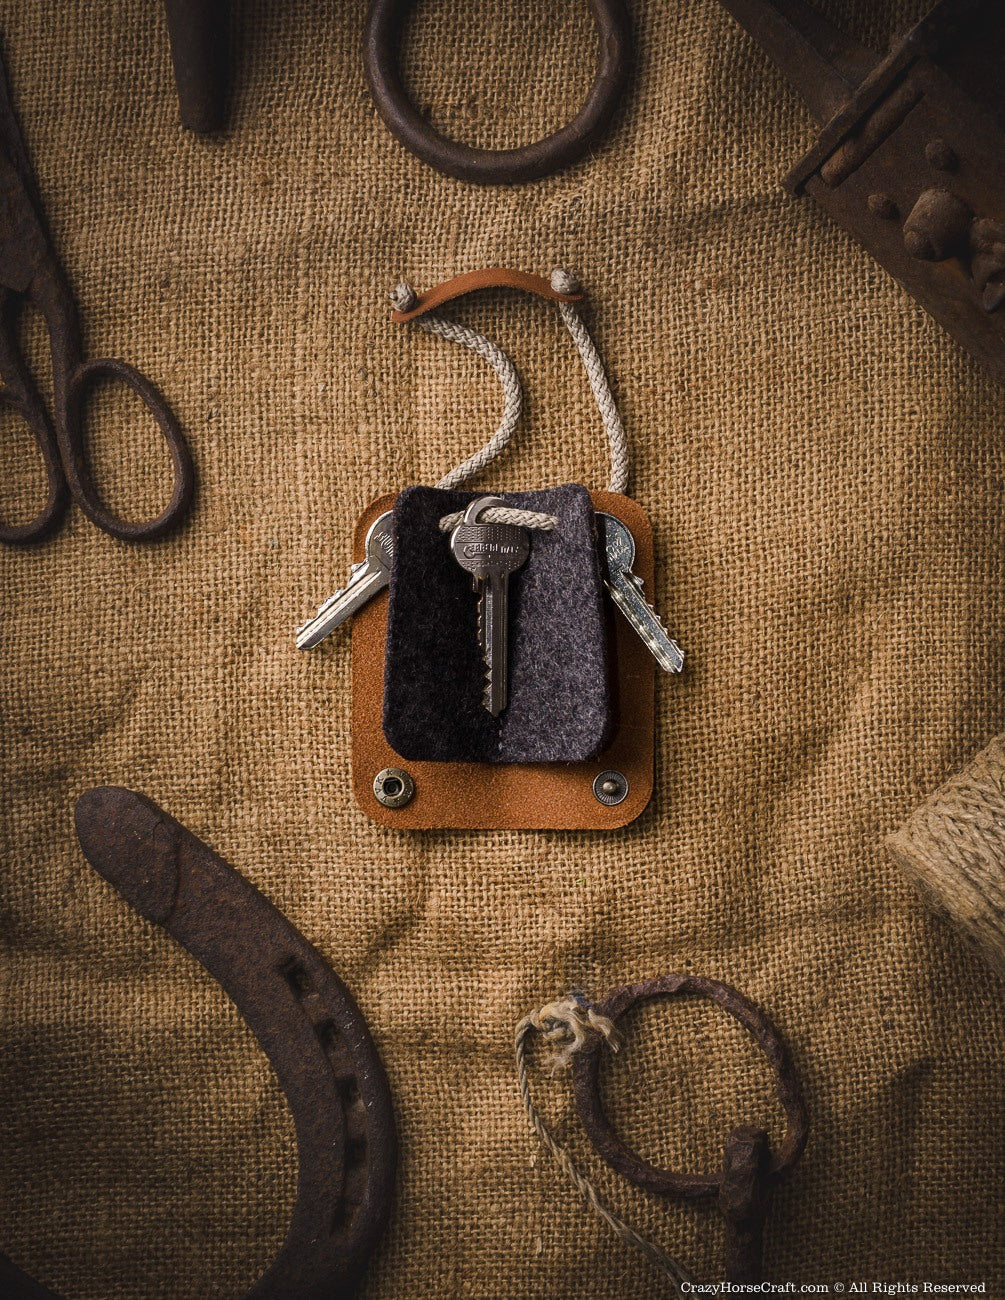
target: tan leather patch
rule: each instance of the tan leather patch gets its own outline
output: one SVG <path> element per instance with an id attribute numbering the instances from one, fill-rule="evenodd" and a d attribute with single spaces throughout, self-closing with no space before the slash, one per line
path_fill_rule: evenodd
<path id="1" fill-rule="evenodd" d="M 384 590 L 355 616 L 352 626 L 352 760 L 354 793 L 360 806 L 375 822 L 398 829 L 614 829 L 634 821 L 648 805 L 653 785 L 655 666 L 652 656 L 622 616 L 611 608 L 616 728 L 612 742 L 596 760 L 573 764 L 487 764 L 404 761 L 389 745 L 381 729 L 388 594 Z M 652 534 L 647 516 L 635 500 L 602 490 L 590 493 L 596 508 L 617 515 L 630 527 L 636 542 L 636 571 L 651 592 L 654 566 Z M 374 776 L 387 767 L 405 769 L 415 782 L 415 797 L 403 808 L 388 808 L 378 802 L 373 789 Z M 607 807 L 593 793 L 594 778 L 609 768 L 625 775 L 630 789 L 622 803 Z M 354 558 L 363 558 L 366 532 L 376 517 L 393 506 L 395 496 L 384 496 L 370 505 L 356 524 Z"/>
<path id="2" fill-rule="evenodd" d="M 460 275 L 419 295 L 415 306 L 406 311 L 393 310 L 392 321 L 398 324 L 409 321 L 469 293 L 488 288 L 510 288 L 530 293 L 553 301 L 574 303 L 581 302 L 585 296 L 582 292 L 562 293 L 553 289 L 549 281 L 540 276 L 520 271 L 503 268 L 487 268 Z"/>

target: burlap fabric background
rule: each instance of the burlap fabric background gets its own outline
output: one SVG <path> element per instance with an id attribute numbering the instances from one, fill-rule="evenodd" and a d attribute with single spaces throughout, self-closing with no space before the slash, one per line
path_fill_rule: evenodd
<path id="1" fill-rule="evenodd" d="M 375 1297 L 649 1297 L 660 1293 L 654 1274 L 602 1228 L 528 1134 L 515 1088 L 510 1039 L 517 1018 L 574 985 L 600 997 L 615 985 L 680 968 L 729 979 L 765 1006 L 792 1042 L 814 1120 L 808 1153 L 775 1205 L 767 1253 L 770 1277 L 810 1283 L 877 1277 L 1004 1281 L 1001 985 L 914 900 L 879 841 L 949 771 L 1004 728 L 1003 395 L 888 277 L 808 203 L 789 201 L 775 181 L 814 135 L 798 100 L 712 0 L 638 2 L 635 84 L 599 157 L 562 175 L 516 191 L 470 188 L 432 173 L 390 139 L 369 101 L 359 59 L 362 3 L 238 1 L 232 131 L 218 142 L 181 134 L 159 5 L 2 0 L 0 11 L 15 93 L 64 260 L 86 309 L 91 349 L 129 358 L 158 381 L 186 424 L 200 471 L 199 506 L 185 531 L 155 548 L 116 544 L 79 516 L 43 549 L 2 552 L 3 981 L 1 1246 L 34 1275 L 77 1298 L 238 1296 L 278 1249 L 294 1194 L 293 1128 L 267 1064 L 226 997 L 186 954 L 132 911 L 84 862 L 70 830 L 74 797 L 97 782 L 125 783 L 157 799 L 261 887 L 328 957 L 358 995 L 385 1058 L 396 1098 L 403 1149 L 396 1216 L 366 1292 Z M 292 629 L 343 576 L 354 518 L 375 494 L 434 479 L 487 438 L 499 414 L 496 381 L 476 357 L 388 322 L 387 288 L 404 273 L 421 286 L 488 263 L 579 272 L 634 446 L 633 492 L 652 514 L 660 560 L 658 599 L 690 657 L 685 678 L 659 683 L 659 790 L 646 817 L 618 834 L 394 834 L 371 825 L 349 796 L 349 659 L 344 635 L 309 657 L 293 650 Z M 417 99 L 457 136 L 492 145 L 532 139 L 571 115 L 591 77 L 593 29 L 580 0 L 479 5 L 427 0 L 408 57 Z M 742 1034 L 711 1009 L 674 1007 L 638 1017 L 629 1050 L 609 1071 L 612 1108 L 647 1155 L 679 1167 L 713 1167 L 729 1124 L 762 1116 L 777 1125 L 766 1067 Z M 454 312 L 510 349 L 529 389 L 528 417 L 510 455 L 481 481 L 494 488 L 605 482 L 605 451 L 579 362 L 553 308 L 502 294 Z M 603 1170 L 571 1120 L 569 1083 L 537 1073 L 537 1097 L 615 1205 L 707 1279 L 721 1276 L 718 1217 L 643 1197 Z M 94 419 L 95 449 L 112 496 L 138 514 L 162 499 L 165 459 L 128 398 L 115 394 Z M 925 7 L 918 1 L 833 0 L 827 9 L 876 46 Z M 26 444 L 3 432 L 2 504 L 27 506 Z"/>

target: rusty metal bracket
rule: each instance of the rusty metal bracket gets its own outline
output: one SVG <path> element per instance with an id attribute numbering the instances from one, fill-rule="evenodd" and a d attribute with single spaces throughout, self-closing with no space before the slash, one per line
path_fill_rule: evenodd
<path id="1" fill-rule="evenodd" d="M 707 977 L 672 974 L 615 990 L 594 1011 L 616 1023 L 638 1003 L 661 997 L 689 995 L 710 999 L 743 1025 L 764 1051 L 775 1073 L 778 1097 L 787 1121 L 787 1130 L 779 1149 L 772 1155 L 765 1131 L 742 1125 L 726 1137 L 723 1170 L 713 1174 L 683 1174 L 652 1165 L 627 1146 L 606 1115 L 599 1083 L 603 1041 L 595 1035 L 573 1059 L 575 1097 L 580 1120 L 601 1157 L 624 1178 L 648 1191 L 694 1200 L 716 1197 L 727 1226 L 725 1270 L 727 1282 L 761 1282 L 763 1229 L 772 1185 L 792 1168 L 805 1149 L 809 1122 L 799 1082 L 786 1044 L 763 1012 L 733 987 Z"/>
<path id="2" fill-rule="evenodd" d="M 366 1022 L 346 987 L 316 950 L 259 891 L 190 832 L 145 797 L 120 788 L 101 787 L 84 793 L 76 806 L 76 831 L 87 859 L 141 915 L 163 927 L 209 970 L 236 1004 L 269 1058 L 293 1114 L 299 1154 L 298 1194 L 286 1240 L 273 1264 L 246 1296 L 248 1300 L 342 1300 L 353 1295 L 389 1218 L 397 1167 L 397 1141 L 389 1084 Z M 49 1292 L 0 1255 L 0 1293 L 9 1300 L 59 1300 Z"/>
<path id="3" fill-rule="evenodd" d="M 997 0 L 942 0 L 884 57 L 836 30 L 807 0 L 720 0 L 724 7 L 750 32 L 802 94 L 822 130 L 817 142 L 784 180 L 793 195 L 810 194 L 876 258 L 1000 382 L 1005 383 L 1005 81 L 1000 72 L 1005 52 L 1005 7 Z"/>

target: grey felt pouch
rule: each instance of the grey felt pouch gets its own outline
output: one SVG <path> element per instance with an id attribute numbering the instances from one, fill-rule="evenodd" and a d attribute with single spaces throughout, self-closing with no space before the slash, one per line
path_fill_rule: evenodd
<path id="1" fill-rule="evenodd" d="M 532 531 L 529 561 L 509 581 L 509 703 L 497 719 L 482 706 L 485 673 L 477 634 L 477 601 L 470 578 L 452 557 L 448 534 L 439 530 L 440 517 L 462 509 L 482 494 L 414 486 L 400 493 L 394 507 L 394 549 L 387 628 L 383 717 L 383 733 L 396 752 L 406 760 L 525 763 L 585 761 L 602 750 L 611 729 L 605 613 L 593 508 L 589 492 L 577 483 L 546 490 L 504 494 L 505 505 L 556 515 L 559 523 L 553 532 Z"/>

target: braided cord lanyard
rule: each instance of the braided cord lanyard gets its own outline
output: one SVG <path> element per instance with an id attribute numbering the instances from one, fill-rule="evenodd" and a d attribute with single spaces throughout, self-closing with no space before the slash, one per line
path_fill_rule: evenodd
<path id="1" fill-rule="evenodd" d="M 519 420 L 522 407 L 522 391 L 519 378 L 511 360 L 502 349 L 481 334 L 433 313 L 419 317 L 417 323 L 429 333 L 469 348 L 485 359 L 495 370 L 503 389 L 504 409 L 497 431 L 486 444 L 439 480 L 436 488 L 454 489 L 480 472 L 499 456 L 509 442 Z M 572 303 L 558 302 L 559 312 L 580 353 L 608 440 L 611 460 L 609 491 L 623 493 L 627 485 L 629 466 L 627 440 L 602 360 L 581 316 Z M 502 506 L 491 506 L 481 512 L 478 522 L 513 525 L 550 532 L 558 525 L 554 515 Z M 390 294 L 393 307 L 402 312 L 413 310 L 418 300 L 413 287 L 402 280 Z M 557 293 L 574 294 L 581 292 L 579 284 L 568 271 L 557 269 L 551 274 L 551 286 Z M 442 517 L 439 525 L 442 531 L 451 531 L 463 519 L 463 512 L 456 512 Z"/>
<path id="2" fill-rule="evenodd" d="M 639 1234 L 605 1204 L 594 1184 L 578 1169 L 568 1152 L 554 1137 L 532 1100 L 526 1060 L 529 1039 L 534 1032 L 540 1033 L 553 1050 L 553 1072 L 571 1064 L 572 1059 L 592 1038 L 601 1037 L 612 1051 L 617 1052 L 619 1044 L 616 1028 L 611 1020 L 595 1011 L 581 994 L 570 993 L 567 997 L 551 1003 L 521 1020 L 516 1028 L 514 1046 L 520 1094 L 531 1129 L 552 1155 L 577 1189 L 597 1214 L 627 1244 L 641 1252 L 670 1283 L 670 1294 L 682 1300 L 681 1284 L 694 1284 L 694 1279 L 683 1266 L 669 1257 L 662 1249 Z"/>

